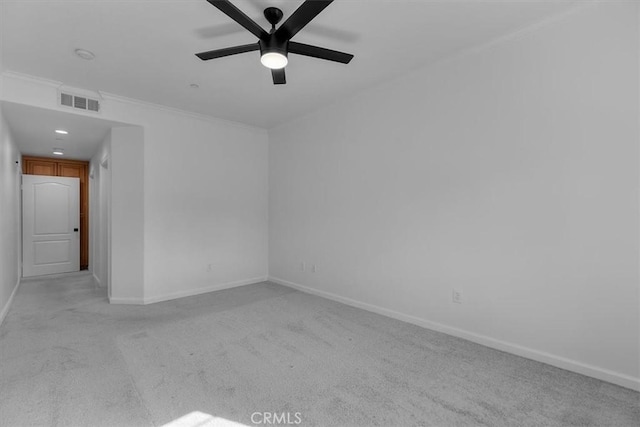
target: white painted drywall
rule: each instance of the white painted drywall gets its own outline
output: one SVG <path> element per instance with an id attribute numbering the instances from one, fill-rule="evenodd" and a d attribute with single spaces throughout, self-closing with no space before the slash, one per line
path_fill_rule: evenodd
<path id="1" fill-rule="evenodd" d="M 103 140 L 90 162 L 90 231 L 90 268 L 99 286 L 108 287 L 108 251 L 110 200 L 110 184 L 111 186 L 109 163 L 111 152 L 111 131 L 109 131 Z"/>
<path id="2" fill-rule="evenodd" d="M 5 317 L 14 293 L 18 285 L 21 274 L 21 238 L 20 229 L 21 201 L 20 196 L 21 164 L 21 155 L 16 146 L 5 119 L 2 114 L 2 109 L 0 105 L 0 324 Z"/>
<path id="3" fill-rule="evenodd" d="M 105 137 L 96 153 L 91 160 L 92 206 L 91 216 L 93 273 L 99 285 L 107 287 L 110 301 L 117 303 L 144 303 L 144 297 L 144 169 L 144 130 L 138 126 L 112 127 Z"/>
<path id="4" fill-rule="evenodd" d="M 639 351 L 638 197 L 639 141 L 638 118 L 639 39 L 637 2 L 590 5 L 560 19 L 500 42 L 419 71 L 270 131 L 270 275 L 277 280 L 424 324 L 441 325 L 441 329 L 530 356 L 637 388 L 640 356 Z M 463 291 L 463 304 L 452 304 L 452 289 Z"/>
<path id="5" fill-rule="evenodd" d="M 111 149 L 109 163 L 110 189 L 110 209 L 109 213 L 111 228 L 109 237 L 111 271 L 110 284 L 111 299 L 120 298 L 127 300 L 145 299 L 144 276 L 144 232 L 145 228 L 144 217 L 144 136 L 142 128 L 137 126 L 130 127 L 111 128 Z M 113 224 L 120 224 L 116 228 Z"/>
<path id="6" fill-rule="evenodd" d="M 266 132 L 256 129 L 216 123 L 165 113 L 160 123 L 145 127 L 145 294 L 150 298 L 162 299 L 237 284 L 261 281 L 267 277 L 268 197 L 268 142 Z"/>
<path id="7" fill-rule="evenodd" d="M 131 260 L 122 265 L 121 274 L 113 270 L 112 279 L 113 291 L 122 290 L 124 295 L 112 294 L 112 302 L 137 303 L 160 301 L 263 280 L 267 277 L 268 138 L 265 130 L 104 94 L 100 118 L 143 127 L 144 146 L 120 147 L 131 155 L 124 172 L 120 171 L 116 177 L 117 162 L 114 135 L 112 131 L 112 233 L 114 237 L 121 231 L 143 230 L 142 247 L 139 234 L 134 238 L 135 244 L 116 254 L 116 241 L 112 247 L 113 269 L 118 269 L 116 257 Z M 58 83 L 11 73 L 4 73 L 2 100 L 88 115 L 56 105 Z M 135 278 L 122 287 L 115 285 L 116 277 L 126 278 L 134 262 L 139 262 L 143 272 L 136 271 Z M 137 196 L 143 203 L 122 204 L 121 209 L 129 209 L 128 215 L 117 215 L 115 210 L 119 196 L 133 202 Z M 116 185 L 116 180 L 133 186 Z"/>

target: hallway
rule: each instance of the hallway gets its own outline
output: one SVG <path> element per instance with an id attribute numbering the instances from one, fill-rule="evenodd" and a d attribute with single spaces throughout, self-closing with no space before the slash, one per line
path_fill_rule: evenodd
<path id="1" fill-rule="evenodd" d="M 149 415 L 144 411 L 122 358 L 114 344 L 115 337 L 131 329 L 131 324 L 117 320 L 135 311 L 144 316 L 137 307 L 111 306 L 107 303 L 106 289 L 94 287 L 91 273 L 81 272 L 48 278 L 23 279 L 10 311 L 0 330 L 0 362 L 2 366 L 0 385 L 0 411 L 4 425 L 150 425 Z"/>

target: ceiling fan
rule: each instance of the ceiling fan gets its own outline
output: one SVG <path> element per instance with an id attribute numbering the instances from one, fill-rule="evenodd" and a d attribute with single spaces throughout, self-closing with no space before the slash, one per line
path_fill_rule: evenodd
<path id="1" fill-rule="evenodd" d="M 324 48 L 291 41 L 294 36 L 334 0 L 307 0 L 276 30 L 276 26 L 283 17 L 283 12 L 275 7 L 269 7 L 264 10 L 264 16 L 271 25 L 271 29 L 268 33 L 259 25 L 235 6 L 228 0 L 206 0 L 212 5 L 217 8 L 257 37 L 260 40 L 256 43 L 202 52 L 195 55 L 203 61 L 246 52 L 260 50 L 261 56 L 261 63 L 266 67 L 271 69 L 274 84 L 285 84 L 286 80 L 284 67 L 288 64 L 288 54 L 292 53 L 347 64 L 351 61 L 354 55 Z"/>

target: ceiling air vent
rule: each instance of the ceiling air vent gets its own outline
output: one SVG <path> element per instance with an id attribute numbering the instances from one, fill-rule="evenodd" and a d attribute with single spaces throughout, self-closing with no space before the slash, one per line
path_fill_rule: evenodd
<path id="1" fill-rule="evenodd" d="M 65 93 L 61 93 L 61 96 L 60 101 L 61 105 L 66 106 L 72 107 L 73 105 L 73 96 Z"/>
<path id="2" fill-rule="evenodd" d="M 88 99 L 87 106 L 87 110 L 97 112 L 99 111 L 99 101 L 97 100 L 92 99 Z"/>
<path id="3" fill-rule="evenodd" d="M 97 99 L 93 99 L 88 97 L 76 95 L 64 92 L 60 92 L 60 96 L 59 99 L 60 105 L 75 108 L 82 110 L 95 112 L 99 112 L 100 106 L 100 101 Z"/>
<path id="4" fill-rule="evenodd" d="M 86 110 L 87 108 L 87 98 L 76 96 L 74 96 L 74 107 L 77 108 Z"/>

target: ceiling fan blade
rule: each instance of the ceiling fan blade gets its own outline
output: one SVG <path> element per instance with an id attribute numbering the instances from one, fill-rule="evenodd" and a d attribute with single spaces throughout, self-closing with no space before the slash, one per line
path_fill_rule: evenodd
<path id="1" fill-rule="evenodd" d="M 276 85 L 282 84 L 286 84 L 285 68 L 280 68 L 282 69 L 271 69 L 272 73 L 273 83 Z"/>
<path id="2" fill-rule="evenodd" d="M 259 25 L 234 5 L 228 0 L 206 0 L 212 5 L 217 8 L 239 24 L 259 38 L 264 38 L 268 36 L 268 33 Z"/>
<path id="3" fill-rule="evenodd" d="M 259 44 L 257 43 L 250 44 L 232 47 L 214 50 L 205 52 L 198 53 L 195 55 L 203 61 L 222 57 L 232 55 L 243 53 L 251 51 L 259 50 Z"/>
<path id="4" fill-rule="evenodd" d="M 347 64 L 350 62 L 354 55 L 319 47 L 290 41 L 288 44 L 288 52 L 317 58 Z"/>
<path id="5" fill-rule="evenodd" d="M 279 37 L 289 40 L 330 4 L 334 1 L 332 0 L 306 0 L 278 29 L 275 34 Z"/>

